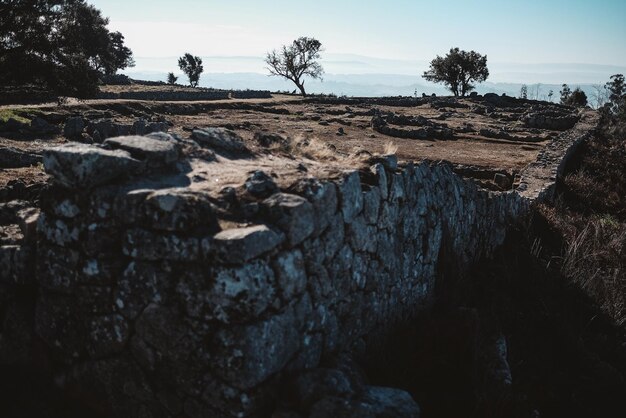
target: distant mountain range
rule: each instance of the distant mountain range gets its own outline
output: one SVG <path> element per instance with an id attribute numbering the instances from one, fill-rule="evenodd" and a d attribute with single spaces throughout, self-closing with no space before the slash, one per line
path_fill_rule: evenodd
<path id="1" fill-rule="evenodd" d="M 425 93 L 441 95 L 448 94 L 445 87 L 422 80 L 421 74 L 428 68 L 428 62 L 420 61 L 385 59 L 346 54 L 325 54 L 322 63 L 326 71 L 323 82 L 307 79 L 305 86 L 309 92 L 353 96 L 406 96 Z M 590 64 L 533 64 L 489 63 L 490 73 L 489 81 L 478 85 L 477 90 L 481 94 L 489 92 L 518 96 L 522 84 L 528 84 L 529 97 L 546 98 L 549 91 L 553 91 L 555 100 L 563 83 L 569 84 L 573 88 L 579 86 L 592 98 L 595 92 L 594 85 L 603 85 L 613 73 L 626 74 L 626 67 Z M 203 57 L 205 71 L 200 80 L 201 86 L 225 89 L 258 89 L 276 91 L 293 91 L 294 85 L 277 77 L 268 77 L 262 57 Z M 137 57 L 136 66 L 124 72 L 132 78 L 150 80 L 165 80 L 167 73 L 173 70 L 184 83 L 184 78 L 177 66 L 177 57 L 157 57 L 147 58 Z"/>

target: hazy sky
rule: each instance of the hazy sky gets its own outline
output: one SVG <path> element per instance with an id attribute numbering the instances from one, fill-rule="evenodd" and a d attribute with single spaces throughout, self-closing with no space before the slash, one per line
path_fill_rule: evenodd
<path id="1" fill-rule="evenodd" d="M 136 57 L 157 57 L 178 56 L 187 51 L 204 56 L 261 56 L 267 51 L 303 35 L 317 37 L 329 53 L 346 53 L 393 59 L 428 60 L 454 46 L 487 54 L 490 62 L 511 63 L 576 63 L 626 65 L 626 0 L 411 0 L 316 0 L 299 2 L 287 0 L 89 0 L 111 19 L 110 28 L 122 32 Z"/>

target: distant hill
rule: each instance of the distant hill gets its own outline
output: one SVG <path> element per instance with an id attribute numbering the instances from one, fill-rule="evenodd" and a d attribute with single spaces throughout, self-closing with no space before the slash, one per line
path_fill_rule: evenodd
<path id="1" fill-rule="evenodd" d="M 350 96 L 390 96 L 434 93 L 440 95 L 448 94 L 443 86 L 430 83 L 422 79 L 421 75 L 428 65 L 427 61 L 396 60 L 375 58 L 348 54 L 325 54 L 322 62 L 326 71 L 323 82 L 309 80 L 305 83 L 310 93 L 331 93 Z M 562 83 L 567 83 L 572 87 L 580 86 L 591 98 L 594 91 L 593 84 L 604 84 L 612 74 L 626 73 L 626 67 L 590 64 L 534 64 L 490 63 L 490 77 L 488 82 L 478 86 L 477 91 L 481 93 L 491 92 L 517 96 L 522 84 L 528 84 L 530 94 L 533 99 L 539 82 L 539 98 L 545 98 L 550 90 L 554 91 L 556 100 Z M 291 83 L 275 77 L 267 77 L 262 57 L 203 57 L 206 73 L 201 76 L 201 86 L 228 89 L 259 89 L 275 91 L 291 91 L 295 88 Z M 157 80 L 165 80 L 168 72 L 173 71 L 179 73 L 175 57 L 162 57 L 144 58 L 138 57 L 136 67 L 127 70 L 126 74 L 136 79 Z M 184 76 L 180 74 L 180 81 L 184 81 Z"/>

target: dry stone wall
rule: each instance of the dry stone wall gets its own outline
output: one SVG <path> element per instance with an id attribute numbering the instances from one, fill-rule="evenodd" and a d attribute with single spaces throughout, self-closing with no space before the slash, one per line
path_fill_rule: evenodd
<path id="1" fill-rule="evenodd" d="M 447 163 L 398 164 L 394 156 L 379 157 L 373 166 L 326 179 L 304 178 L 287 188 L 247 203 L 245 220 L 231 210 L 232 194 L 211 194 L 181 181 L 180 171 L 188 170 L 189 142 L 162 133 L 144 137 L 123 137 L 106 140 L 105 147 L 73 144 L 47 151 L 43 162 L 53 181 L 41 199 L 42 212 L 37 225 L 37 257 L 19 265 L 37 269 L 27 276 L 38 289 L 34 320 L 35 333 L 53 357 L 59 381 L 102 401 L 113 417 L 203 417 L 254 416 L 270 408 L 284 377 L 318 366 L 322 358 L 384 335 L 386 329 L 431 307 L 439 267 L 452 262 L 461 270 L 492 253 L 504 240 L 508 228 L 527 212 L 535 200 L 550 197 L 526 186 L 517 191 L 489 192 L 455 174 Z M 579 129 L 560 138 L 563 145 L 551 147 L 544 166 L 557 173 L 572 148 L 597 120 L 592 111 L 583 115 Z M 2 248 L 3 264 L 12 265 L 12 256 L 33 247 Z M 537 178 L 545 186 L 555 178 Z M 531 185 L 532 170 L 523 178 Z M 12 284 L 20 284 L 20 277 L 12 276 Z"/>
<path id="2" fill-rule="evenodd" d="M 104 391 L 117 416 L 137 416 L 143 408 L 156 415 L 172 407 L 171 414 L 203 410 L 202 416 L 246 415 L 262 408 L 282 374 L 317 366 L 322 356 L 345 349 L 360 338 L 382 332 L 393 323 L 408 318 L 431 305 L 442 242 L 453 250 L 448 256 L 465 265 L 488 255 L 504 240 L 507 227 L 527 209 L 527 202 L 514 192 L 498 194 L 478 189 L 474 184 L 455 175 L 448 165 L 423 163 L 399 168 L 392 162 L 374 165 L 368 173 L 349 171 L 336 180 L 307 179 L 296 185 L 294 193 L 277 193 L 259 202 L 259 212 L 252 227 L 220 230 L 212 197 L 182 188 L 155 189 L 110 183 L 108 178 L 85 194 L 84 186 L 92 184 L 83 176 L 78 183 L 67 181 L 75 172 L 65 172 L 59 154 L 51 154 L 58 178 L 71 187 L 54 188 L 45 199 L 45 212 L 40 220 L 39 279 L 41 290 L 36 323 L 37 333 L 67 366 L 68 380 L 83 383 L 94 378 L 105 385 Z M 120 394 L 120 379 L 136 389 Z M 119 167 L 133 167 L 130 161 L 122 160 Z"/>

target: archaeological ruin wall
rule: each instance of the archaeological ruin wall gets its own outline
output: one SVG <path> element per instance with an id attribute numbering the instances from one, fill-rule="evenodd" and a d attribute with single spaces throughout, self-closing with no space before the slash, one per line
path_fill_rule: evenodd
<path id="1" fill-rule="evenodd" d="M 322 357 L 348 349 L 431 307 L 439 266 L 453 261 L 461 270 L 490 255 L 502 244 L 510 226 L 519 221 L 536 201 L 550 198 L 556 179 L 571 151 L 597 124 L 596 112 L 585 112 L 577 126 L 560 137 L 523 173 L 519 189 L 506 192 L 481 190 L 472 180 L 461 178 L 445 163 L 426 162 L 398 164 L 394 156 L 382 156 L 368 168 L 348 170 L 332 178 L 302 178 L 286 189 L 247 202 L 244 210 L 232 210 L 239 204 L 231 193 L 207 193 L 181 175 L 191 158 L 185 144 L 167 134 L 107 139 L 107 148 L 88 145 L 69 145 L 48 151 L 43 162 L 54 181 L 41 199 L 42 211 L 28 242 L 2 249 L 3 281 L 17 287 L 24 283 L 38 288 L 33 331 L 51 355 L 63 382 L 99 397 L 118 416 L 247 416 L 263 410 L 272 400 L 283 376 L 318 366 Z M 0 338 L 0 350 L 10 346 Z"/>

